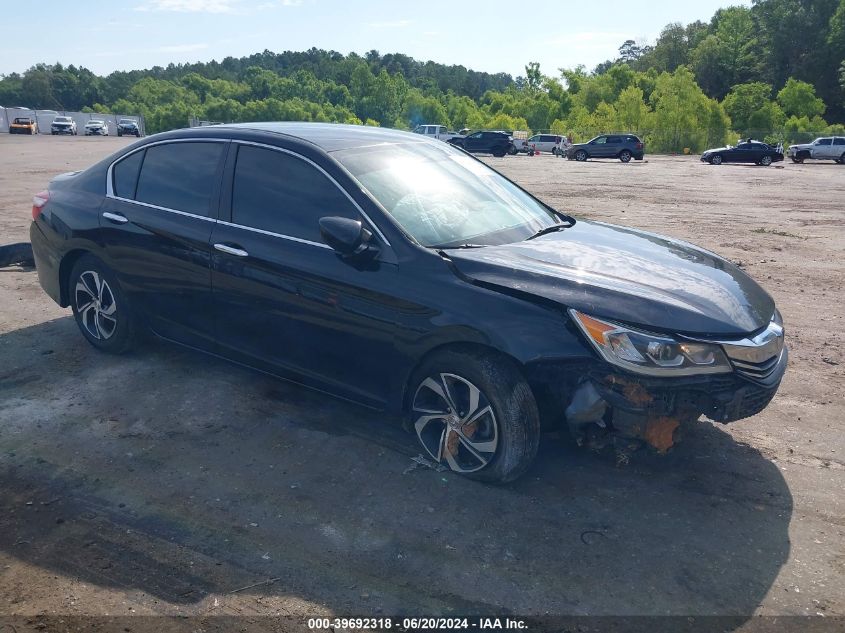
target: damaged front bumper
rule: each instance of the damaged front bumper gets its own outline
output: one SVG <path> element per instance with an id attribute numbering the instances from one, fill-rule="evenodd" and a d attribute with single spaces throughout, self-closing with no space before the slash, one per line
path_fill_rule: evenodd
<path id="1" fill-rule="evenodd" d="M 675 431 L 682 423 L 696 420 L 703 415 L 716 422 L 728 423 L 755 415 L 767 406 L 776 393 L 788 363 L 788 353 L 785 345 L 775 365 L 765 377 L 752 377 L 735 370 L 731 373 L 669 378 L 658 378 L 638 375 L 618 370 L 606 364 L 593 364 L 580 374 L 580 379 L 564 391 L 562 404 L 568 429 L 580 444 L 587 443 L 591 438 L 615 436 L 643 441 L 663 453 L 675 443 Z"/>

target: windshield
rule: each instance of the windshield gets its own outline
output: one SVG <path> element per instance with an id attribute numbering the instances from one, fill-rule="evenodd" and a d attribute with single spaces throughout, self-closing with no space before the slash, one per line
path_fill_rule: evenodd
<path id="1" fill-rule="evenodd" d="M 120 122 L 120 124 L 132 124 L 136 123 L 132 120 L 126 119 L 121 119 Z"/>
<path id="2" fill-rule="evenodd" d="M 493 245 L 521 241 L 535 234 L 538 230 L 560 223 L 559 217 L 486 165 L 447 144 L 408 143 L 337 151 L 332 154 L 386 210 L 407 233 L 420 244 L 427 247 L 444 247 L 468 245 Z"/>
<path id="3" fill-rule="evenodd" d="M 55 120 L 55 122 L 60 122 L 62 123 L 69 122 L 72 120 L 68 117 L 56 117 Z"/>
<path id="4" fill-rule="evenodd" d="M 104 122 L 100 120 L 92 120 L 86 125 L 103 125 Z"/>

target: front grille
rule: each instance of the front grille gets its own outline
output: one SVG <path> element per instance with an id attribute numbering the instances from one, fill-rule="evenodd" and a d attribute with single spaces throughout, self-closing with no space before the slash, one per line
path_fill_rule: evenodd
<path id="1" fill-rule="evenodd" d="M 732 363 L 739 374 L 755 379 L 760 379 L 768 377 L 774 370 L 777 366 L 780 356 L 776 355 L 757 363 L 731 358 Z"/>

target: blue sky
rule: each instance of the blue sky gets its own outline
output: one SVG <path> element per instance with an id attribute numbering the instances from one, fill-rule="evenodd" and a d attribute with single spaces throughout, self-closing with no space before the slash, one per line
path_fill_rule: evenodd
<path id="1" fill-rule="evenodd" d="M 237 57 L 260 51 L 304 50 L 313 46 L 348 53 L 378 49 L 381 53 L 401 52 L 419 59 L 461 65 L 478 70 L 523 74 L 526 63 L 538 60 L 544 73 L 557 76 L 557 68 L 583 64 L 589 69 L 615 55 L 623 40 L 653 41 L 666 23 L 708 20 L 718 7 L 751 3 L 747 0 L 484 0 L 429 0 L 425 2 L 328 0 L 112 0 L 107 4 L 59 1 L 38 3 L 37 13 L 42 15 L 35 29 L 14 28 L 10 22 L 0 28 L 0 74 L 19 72 L 40 61 L 82 65 L 99 74 L 183 62 L 218 60 L 229 55 Z"/>

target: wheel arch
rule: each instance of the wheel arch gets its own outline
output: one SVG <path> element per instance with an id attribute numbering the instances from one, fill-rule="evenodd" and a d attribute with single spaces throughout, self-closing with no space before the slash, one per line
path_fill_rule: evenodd
<path id="1" fill-rule="evenodd" d="M 70 291 L 69 287 L 70 281 L 70 275 L 76 262 L 83 256 L 91 254 L 89 250 L 80 248 L 76 248 L 69 251 L 62 257 L 59 268 L 59 277 L 60 305 L 67 308 L 70 304 Z"/>
<path id="2" fill-rule="evenodd" d="M 410 400 L 413 396 L 413 387 L 412 382 L 419 369 L 433 357 L 448 351 L 457 353 L 494 356 L 511 365 L 528 382 L 525 366 L 514 356 L 489 343 L 474 341 L 454 341 L 441 343 L 432 347 L 419 357 L 402 379 L 400 396 L 398 403 L 401 413 L 406 413 L 410 405 Z"/>

